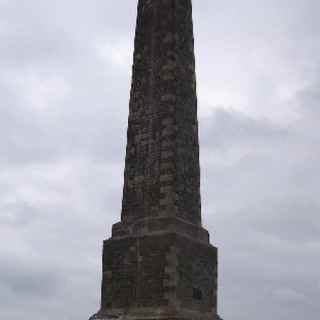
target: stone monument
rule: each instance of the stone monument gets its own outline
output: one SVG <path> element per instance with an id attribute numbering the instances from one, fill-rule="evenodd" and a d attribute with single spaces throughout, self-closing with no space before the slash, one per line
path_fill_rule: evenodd
<path id="1" fill-rule="evenodd" d="M 89 319 L 105 319 L 116 318 L 138 320 L 160 319 L 211 320 L 220 319 L 217 314 L 217 248 L 209 244 L 209 233 L 202 227 L 201 220 L 200 178 L 197 107 L 192 8 L 191 0 L 139 0 L 136 28 L 133 70 L 129 112 L 121 221 L 112 227 L 112 237 L 104 242 L 103 251 L 103 271 L 101 297 L 101 309 Z"/>

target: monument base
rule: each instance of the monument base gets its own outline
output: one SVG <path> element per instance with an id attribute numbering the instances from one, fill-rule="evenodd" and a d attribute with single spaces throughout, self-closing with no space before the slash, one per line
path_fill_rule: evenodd
<path id="1" fill-rule="evenodd" d="M 126 312 L 117 311 L 113 312 L 99 312 L 91 317 L 89 320 L 223 320 L 219 315 L 210 313 L 205 314 L 188 310 L 172 311 L 167 310 L 167 308 L 142 308 L 139 310 L 134 310 Z"/>
<path id="2" fill-rule="evenodd" d="M 150 234 L 148 229 L 147 234 L 125 237 L 114 237 L 104 242 L 103 262 L 102 298 L 100 311 L 89 319 L 92 320 L 208 320 L 222 320 L 217 314 L 217 249 L 201 237 L 196 240 L 186 234 L 177 233 L 177 230 L 166 232 L 156 232 Z"/>

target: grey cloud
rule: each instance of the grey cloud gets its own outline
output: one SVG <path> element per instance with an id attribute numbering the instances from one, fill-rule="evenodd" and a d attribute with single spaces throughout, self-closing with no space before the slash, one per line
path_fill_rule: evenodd
<path id="1" fill-rule="evenodd" d="M 0 263 L 1 278 L 1 282 L 4 286 L 2 289 L 6 288 L 14 293 L 18 300 L 22 295 L 24 299 L 28 299 L 28 296 L 32 296 L 36 295 L 41 297 L 55 294 L 60 281 L 63 279 L 58 279 L 57 274 L 54 269 L 46 268 L 42 268 L 38 266 L 33 263 L 24 263 L 18 260 L 14 261 L 5 261 L 1 260 Z"/>
<path id="2" fill-rule="evenodd" d="M 4 224 L 11 225 L 15 227 L 23 227 L 33 222 L 34 220 L 39 214 L 37 211 L 37 209 L 31 206 L 26 203 L 19 203 L 10 202 L 12 203 L 7 203 L 1 206 L 0 210 L 1 212 L 0 220 L 0 224 Z"/>
<path id="3" fill-rule="evenodd" d="M 265 143 L 269 140 L 273 142 L 282 141 L 287 137 L 288 133 L 286 129 L 271 123 L 266 119 L 255 119 L 240 112 L 233 110 L 227 110 L 224 108 L 216 108 L 212 115 L 209 119 L 203 119 L 202 126 L 204 132 L 202 135 L 202 140 L 204 147 L 208 146 L 212 148 L 212 146 L 231 148 L 236 145 L 252 143 L 250 144 Z"/>

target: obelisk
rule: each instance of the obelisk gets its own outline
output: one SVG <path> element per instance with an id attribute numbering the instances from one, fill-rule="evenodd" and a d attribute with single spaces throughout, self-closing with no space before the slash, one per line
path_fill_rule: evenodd
<path id="1" fill-rule="evenodd" d="M 121 222 L 114 225 L 112 229 L 112 237 L 104 242 L 103 253 L 103 270 L 101 300 L 101 309 L 91 319 L 119 318 L 124 319 L 218 319 L 217 310 L 217 248 L 209 244 L 209 234 L 201 225 L 200 173 L 194 45 L 191 0 L 139 0 L 136 26 L 134 59 L 129 111 Z"/>

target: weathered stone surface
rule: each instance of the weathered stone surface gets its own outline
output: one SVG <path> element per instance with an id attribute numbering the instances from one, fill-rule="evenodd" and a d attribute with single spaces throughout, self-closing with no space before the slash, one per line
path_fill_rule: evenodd
<path id="1" fill-rule="evenodd" d="M 135 47 L 128 130 L 128 135 L 122 215 L 122 221 L 135 221 L 140 218 L 169 215 L 165 207 L 175 206 L 177 216 L 193 223 L 201 224 L 200 203 L 200 181 L 197 110 L 193 42 L 192 9 L 190 0 L 167 0 L 153 1 L 139 0 L 135 43 Z M 167 200 L 161 202 L 162 198 L 173 199 L 173 203 Z M 164 180 L 164 175 L 170 175 L 170 180 Z M 164 192 L 162 186 L 168 187 Z M 172 169 L 167 169 L 170 164 Z"/>
<path id="2" fill-rule="evenodd" d="M 200 177 L 194 47 L 191 0 L 139 0 L 135 42 L 134 60 L 129 112 L 125 169 L 121 221 L 113 225 L 111 238 L 104 241 L 103 256 L 103 272 L 100 311 L 89 319 L 111 319 L 140 320 L 144 319 L 219 320 L 217 313 L 217 248 L 209 244 L 209 234 L 201 225 Z"/>

